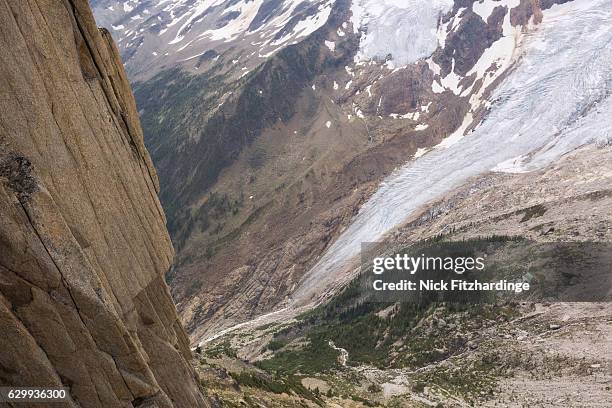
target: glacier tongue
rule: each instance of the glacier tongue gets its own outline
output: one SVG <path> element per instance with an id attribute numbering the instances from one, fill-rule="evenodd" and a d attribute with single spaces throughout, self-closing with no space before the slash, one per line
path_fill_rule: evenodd
<path id="1" fill-rule="evenodd" d="M 391 54 L 394 65 L 401 66 L 406 65 L 433 53 L 438 45 L 437 28 L 439 16 L 452 8 L 453 0 L 354 0 L 351 7 L 353 28 L 356 32 L 363 31 L 360 43 L 360 49 L 356 58 L 359 60 L 384 59 L 387 55 Z"/>
<path id="2" fill-rule="evenodd" d="M 473 132 L 449 146 L 435 149 L 403 167 L 387 179 L 363 207 L 355 219 L 306 276 L 293 296 L 295 304 L 302 304 L 312 301 L 330 288 L 337 286 L 348 266 L 359 254 L 361 243 L 380 240 L 392 229 L 402 224 L 418 208 L 466 182 L 468 178 L 490 171 L 531 171 L 551 163 L 562 155 L 598 138 L 609 138 L 612 133 L 612 101 L 610 97 L 612 90 L 612 27 L 609 23 L 612 19 L 612 0 L 578 0 L 554 7 L 544 13 L 544 21 L 536 31 L 525 39 L 522 60 L 495 92 L 490 114 Z"/>

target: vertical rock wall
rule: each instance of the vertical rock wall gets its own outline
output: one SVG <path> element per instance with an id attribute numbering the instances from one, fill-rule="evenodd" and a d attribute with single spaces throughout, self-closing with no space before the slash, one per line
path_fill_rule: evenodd
<path id="1" fill-rule="evenodd" d="M 116 48 L 107 31 L 98 30 L 86 0 L 0 0 L 0 384 L 20 386 L 68 386 L 73 399 L 64 406 L 103 407 L 206 407 L 190 363 L 190 349 L 162 275 L 170 265 L 174 254 L 166 229 L 164 214 L 157 198 L 157 176 L 145 148 L 135 103 Z"/>

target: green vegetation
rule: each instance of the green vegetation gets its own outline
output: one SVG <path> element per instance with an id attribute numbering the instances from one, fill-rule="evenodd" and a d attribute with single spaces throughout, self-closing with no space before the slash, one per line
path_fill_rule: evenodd
<path id="1" fill-rule="evenodd" d="M 256 388 L 277 394 L 294 394 L 312 401 L 321 406 L 324 404 L 318 394 L 309 390 L 303 386 L 298 378 L 292 376 L 284 377 L 277 377 L 267 376 L 252 372 L 243 372 L 241 373 L 230 373 L 230 376 L 241 386 Z"/>
<path id="2" fill-rule="evenodd" d="M 484 303 L 459 303 L 441 300 L 437 297 L 424 297 L 413 303 L 378 303 L 369 301 L 362 289 L 360 279 L 355 279 L 339 294 L 326 304 L 299 316 L 295 325 L 283 328 L 277 332 L 267 348 L 275 353 L 271 358 L 258 363 L 259 367 L 269 372 L 284 372 L 294 374 L 314 374 L 340 369 L 337 359 L 338 353 L 328 345 L 331 340 L 338 347 L 346 349 L 349 355 L 348 365 L 372 365 L 379 368 L 417 368 L 446 359 L 467 349 L 467 338 L 459 335 L 460 329 L 478 330 L 497 321 L 507 321 L 515 315 L 514 308 Z M 515 237 L 489 237 L 484 239 L 448 243 L 438 239 L 425 242 L 406 250 L 420 253 L 435 249 L 440 251 L 440 245 L 446 245 L 445 250 L 453 253 L 472 254 L 482 251 L 495 249 L 517 242 Z"/>
<path id="3" fill-rule="evenodd" d="M 382 392 L 382 388 L 380 385 L 376 384 L 372 384 L 368 386 L 367 390 L 371 393 L 377 393 Z"/>
<path id="4" fill-rule="evenodd" d="M 455 395 L 461 396 L 468 402 L 473 403 L 475 397 L 480 397 L 493 394 L 500 373 L 499 357 L 492 353 L 486 355 L 481 359 L 466 365 L 456 366 L 439 366 L 427 371 L 421 373 L 417 373 L 414 382 L 413 391 L 418 392 L 423 392 L 425 386 L 432 387 L 439 387 Z"/>
<path id="5" fill-rule="evenodd" d="M 273 351 L 277 351 L 287 345 L 287 342 L 282 340 L 276 340 L 274 339 L 268 343 L 267 348 L 268 350 Z"/>
<path id="6" fill-rule="evenodd" d="M 533 218 L 541 217 L 545 214 L 547 210 L 545 206 L 541 204 L 538 204 L 520 211 L 519 210 L 518 214 L 523 214 L 523 216 L 520 222 L 524 222 L 528 221 Z"/>
<path id="7" fill-rule="evenodd" d="M 275 328 L 273 337 L 263 349 L 270 357 L 254 364 L 267 375 L 244 375 L 235 377 L 240 384 L 276 393 L 291 392 L 300 396 L 300 389 L 292 388 L 299 378 L 314 377 L 325 381 L 330 387 L 325 393 L 326 398 L 339 397 L 353 400 L 367 406 L 378 406 L 382 388 L 350 367 L 368 365 L 384 370 L 403 368 L 414 370 L 431 365 L 427 370 L 418 371 L 410 378 L 413 393 L 422 393 L 427 386 L 442 395 L 455 395 L 473 403 L 493 393 L 499 378 L 507 374 L 508 369 L 501 356 L 486 351 L 486 344 L 479 339 L 474 341 L 474 334 L 515 317 L 518 313 L 511 304 L 484 302 L 454 301 L 437 295 L 423 296 L 412 302 L 374 302 L 363 288 L 363 281 L 357 277 L 343 291 L 324 304 L 299 316 L 293 324 Z M 523 253 L 524 243 L 531 247 L 519 237 L 500 237 L 495 236 L 482 239 L 446 243 L 446 237 L 438 237 L 399 251 L 467 256 L 502 253 L 513 256 Z M 487 265 L 489 277 L 513 276 L 513 264 L 502 257 L 506 265 L 499 268 L 493 263 Z M 329 343 L 348 352 L 347 368 L 341 365 L 339 360 L 340 352 Z M 391 399 L 386 406 L 402 406 L 401 399 Z M 309 392 L 317 398 L 323 396 L 316 390 Z M 270 324 L 257 329 L 262 330 L 272 329 Z M 445 360 L 454 364 L 434 364 Z M 465 353 L 477 349 L 478 353 Z M 468 279 L 467 273 L 461 276 Z M 465 359 L 466 355 L 475 357 Z"/>
<path id="8" fill-rule="evenodd" d="M 380 406 L 380 404 L 376 402 L 371 401 L 365 398 L 358 396 L 354 395 L 350 397 L 353 401 L 360 402 L 366 406 L 369 407 L 375 407 Z"/>
<path id="9" fill-rule="evenodd" d="M 271 359 L 260 361 L 256 363 L 258 367 L 270 373 L 299 375 L 323 373 L 334 368 L 341 368 L 337 360 L 339 353 L 330 347 L 328 342 L 318 337 L 312 336 L 309 344 L 300 349 L 288 350 L 282 350 L 274 355 Z"/>
<path id="10" fill-rule="evenodd" d="M 227 356 L 229 357 L 236 358 L 237 357 L 236 352 L 232 347 L 229 342 L 230 341 L 225 341 L 214 346 L 210 348 L 204 349 L 204 356 L 211 358 L 219 358 L 223 356 Z"/>
<path id="11" fill-rule="evenodd" d="M 272 322 L 271 323 L 267 323 L 263 325 L 256 327 L 255 330 L 260 331 L 264 331 L 276 325 L 278 323 Z"/>

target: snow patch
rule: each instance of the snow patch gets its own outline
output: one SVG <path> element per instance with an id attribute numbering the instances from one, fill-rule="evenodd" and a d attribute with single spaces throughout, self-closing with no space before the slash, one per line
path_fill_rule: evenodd
<path id="1" fill-rule="evenodd" d="M 418 148 L 414 155 L 414 159 L 420 158 L 421 157 L 426 154 L 429 150 L 430 149 L 422 148 Z"/>
<path id="2" fill-rule="evenodd" d="M 432 84 L 432 91 L 437 94 L 442 93 L 446 90 L 435 80 L 434 80 Z"/>

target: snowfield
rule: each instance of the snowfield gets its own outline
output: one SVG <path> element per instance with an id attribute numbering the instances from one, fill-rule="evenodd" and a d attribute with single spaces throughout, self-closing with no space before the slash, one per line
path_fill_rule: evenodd
<path id="1" fill-rule="evenodd" d="M 417 159 L 409 163 L 386 179 L 349 226 L 306 276 L 293 296 L 294 304 L 306 304 L 338 284 L 346 269 L 359 256 L 361 243 L 381 240 L 388 232 L 402 224 L 418 208 L 466 182 L 468 178 L 491 171 L 524 172 L 539 169 L 580 146 L 598 139 L 609 139 L 612 135 L 612 101 L 610 97 L 612 90 L 612 0 L 578 0 L 562 5 L 557 5 L 544 12 L 544 20 L 538 29 L 524 38 L 521 61 L 493 94 L 490 115 L 469 135 L 456 134 L 452 143 L 444 143 L 428 152 L 419 152 Z M 433 45 L 426 40 L 415 42 L 415 49 L 404 52 L 403 57 L 408 59 L 420 54 Z M 383 53 L 383 44 L 372 40 L 375 44 L 367 45 L 365 49 Z M 415 4 L 424 2 L 414 1 L 407 2 L 385 0 L 385 4 Z M 428 23 L 414 22 L 420 30 L 433 28 Z M 419 11 L 427 9 L 426 15 L 436 14 L 421 3 Z M 378 2 L 365 0 L 361 4 L 369 4 Z"/>
<path id="2" fill-rule="evenodd" d="M 256 46 L 258 60 L 265 59 L 279 50 L 308 36 L 324 25 L 329 18 L 336 0 L 128 0 L 89 0 L 99 24 L 110 28 L 128 67 L 133 63 L 141 70 L 146 71 L 148 66 L 165 66 L 172 63 L 190 61 L 213 48 L 220 52 L 236 45 L 240 48 L 251 51 Z M 109 2 L 117 3 L 116 7 L 108 6 Z"/>
<path id="3" fill-rule="evenodd" d="M 360 43 L 360 48 L 356 61 L 379 59 L 384 60 L 390 53 L 394 66 L 403 66 L 430 55 L 434 52 L 438 45 L 437 29 L 439 17 L 452 9 L 453 0 L 354 0 L 351 7 L 353 28 L 355 32 L 363 31 Z"/>

